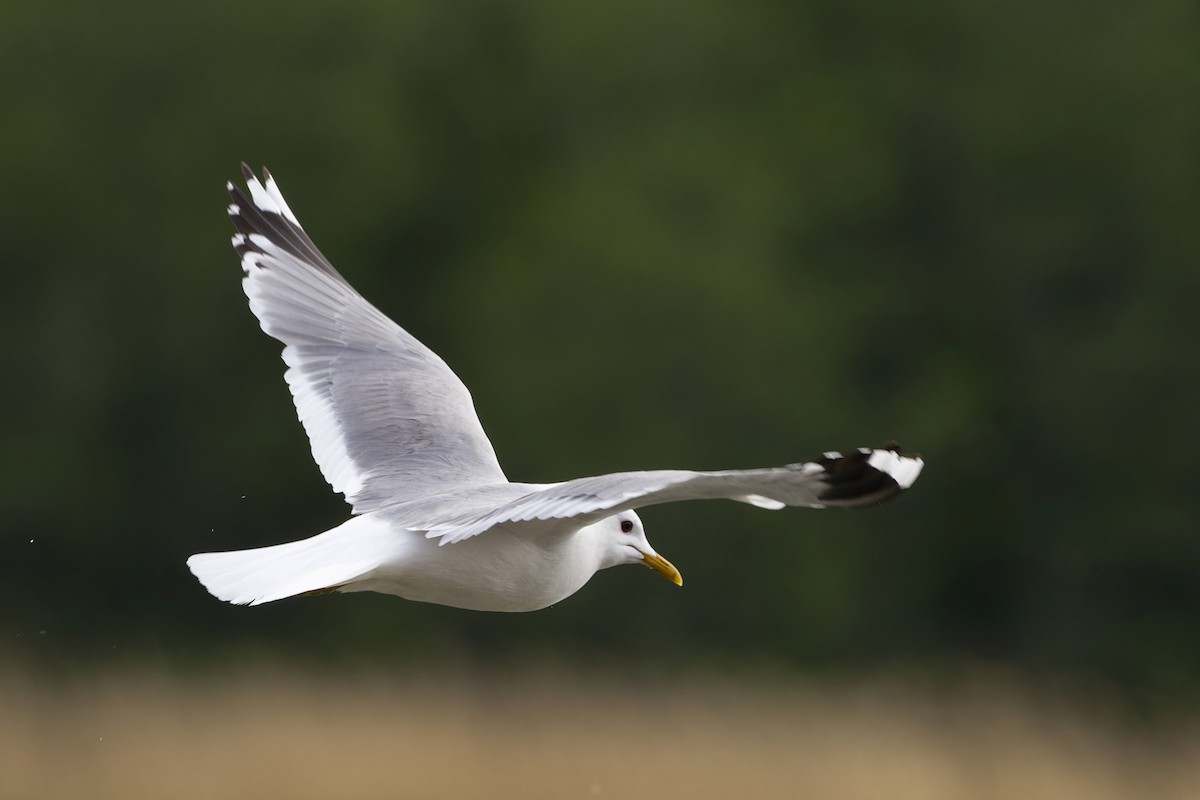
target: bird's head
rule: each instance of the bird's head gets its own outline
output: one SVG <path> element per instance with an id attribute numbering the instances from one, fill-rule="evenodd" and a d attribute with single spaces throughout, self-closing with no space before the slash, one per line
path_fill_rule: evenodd
<path id="1" fill-rule="evenodd" d="M 644 564 L 678 586 L 682 586 L 683 580 L 678 570 L 667 560 L 658 554 L 649 544 L 640 517 L 630 509 L 607 518 L 598 524 L 606 549 L 606 566 L 614 566 L 620 564 Z"/>

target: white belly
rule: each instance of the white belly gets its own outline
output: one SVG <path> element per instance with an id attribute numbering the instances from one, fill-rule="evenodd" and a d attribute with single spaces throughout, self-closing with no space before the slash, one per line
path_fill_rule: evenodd
<path id="1" fill-rule="evenodd" d="M 579 590 L 597 570 L 599 563 L 586 531 L 543 533 L 535 537 L 513 534 L 501 526 L 465 541 L 441 546 L 417 532 L 397 531 L 396 553 L 377 568 L 344 586 L 341 591 L 372 591 L 399 596 L 411 600 L 482 611 L 523 612 L 541 609 L 558 602 Z"/>

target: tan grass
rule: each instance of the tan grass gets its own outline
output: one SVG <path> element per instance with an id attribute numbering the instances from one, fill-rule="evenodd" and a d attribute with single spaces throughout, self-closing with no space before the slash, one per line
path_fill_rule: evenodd
<path id="1" fill-rule="evenodd" d="M 1181 732 L 1135 737 L 1097 715 L 1063 712 L 996 689 L 935 695 L 879 684 L 828 688 L 753 688 L 722 681 L 580 679 L 553 672 L 491 681 L 410 676 L 318 678 L 268 669 L 236 675 L 170 679 L 128 671 L 59 685 L 11 675 L 0 681 L 0 798 L 223 798 L 297 798 L 676 798 L 965 799 L 1200 798 L 1200 739 Z"/>

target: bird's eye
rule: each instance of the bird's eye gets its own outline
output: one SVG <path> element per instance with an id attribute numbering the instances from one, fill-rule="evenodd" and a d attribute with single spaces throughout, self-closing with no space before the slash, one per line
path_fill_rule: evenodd
<path id="1" fill-rule="evenodd" d="M 628 520 L 622 520 L 620 526 L 620 528 L 623 533 L 628 533 L 632 531 L 634 526 L 632 521 Z"/>

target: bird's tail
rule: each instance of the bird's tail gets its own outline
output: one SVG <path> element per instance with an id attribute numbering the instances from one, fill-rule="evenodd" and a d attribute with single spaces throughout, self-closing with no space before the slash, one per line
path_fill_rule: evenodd
<path id="1" fill-rule="evenodd" d="M 188 567 L 209 592 L 221 600 L 240 605 L 257 605 L 301 594 L 334 591 L 372 571 L 391 555 L 398 538 L 390 526 L 369 516 L 352 518 L 338 527 L 304 540 L 272 546 L 236 551 L 195 554 L 187 560 Z"/>

